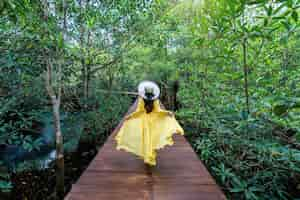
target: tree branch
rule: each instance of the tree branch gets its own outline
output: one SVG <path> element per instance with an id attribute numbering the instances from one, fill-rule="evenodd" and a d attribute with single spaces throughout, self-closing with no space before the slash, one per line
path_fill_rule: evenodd
<path id="1" fill-rule="evenodd" d="M 93 74 L 100 70 L 110 66 L 111 65 L 116 63 L 123 57 L 121 56 L 120 56 L 116 58 L 115 59 L 103 64 L 102 65 L 102 66 L 95 68 L 89 72 L 91 73 L 89 74 Z M 98 65 L 97 64 L 93 64 L 92 66 L 91 64 L 91 67 L 94 66 Z"/>
<path id="2" fill-rule="evenodd" d="M 47 69 L 45 73 L 45 79 L 46 85 L 46 89 L 48 93 L 51 98 L 52 100 L 52 98 L 56 98 L 55 92 L 54 92 L 51 84 L 52 76 L 51 78 L 52 69 L 52 65 L 50 61 L 50 58 L 46 58 L 46 65 Z"/>

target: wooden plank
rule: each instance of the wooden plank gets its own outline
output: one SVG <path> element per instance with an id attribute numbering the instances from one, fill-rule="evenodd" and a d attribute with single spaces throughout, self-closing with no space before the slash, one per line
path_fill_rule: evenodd
<path id="1" fill-rule="evenodd" d="M 77 182 L 73 185 L 72 189 L 65 199 L 70 200 L 96 200 L 100 199 L 115 200 L 190 200 L 218 200 L 225 199 L 224 195 L 218 187 L 215 182 L 183 136 L 176 135 L 174 138 L 175 143 L 173 146 L 167 147 L 159 151 L 158 155 L 157 166 L 149 168 L 140 159 L 133 155 L 124 151 L 119 151 L 115 149 L 116 145 L 112 134 L 90 165 Z"/>
<path id="2" fill-rule="evenodd" d="M 86 170 L 79 179 L 73 186 L 66 198 L 68 200 L 161 200 L 222 200 L 226 198 L 195 153 L 192 148 L 183 136 L 177 135 L 173 137 L 175 145 L 166 147 L 158 152 L 157 165 L 153 167 L 149 167 L 144 164 L 142 160 L 132 154 L 122 151 L 116 150 L 116 145 L 114 137 L 122 122 L 121 122 L 104 145 Z M 136 105 L 136 102 L 130 109 L 128 113 L 132 111 Z"/>

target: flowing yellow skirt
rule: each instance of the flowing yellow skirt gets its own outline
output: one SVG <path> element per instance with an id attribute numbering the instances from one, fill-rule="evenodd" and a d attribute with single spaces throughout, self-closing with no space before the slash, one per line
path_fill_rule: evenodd
<path id="1" fill-rule="evenodd" d="M 171 145 L 174 143 L 172 137 L 173 134 L 176 133 L 183 135 L 184 133 L 182 128 L 176 120 L 173 113 L 163 109 L 160 106 L 159 100 L 155 100 L 153 109 L 151 113 L 146 113 L 144 106 L 144 100 L 140 97 L 139 97 L 137 106 L 134 112 L 128 115 L 125 119 L 115 138 L 117 142 L 117 150 L 123 149 L 140 157 L 144 160 L 145 163 L 152 165 L 156 165 L 156 150 L 163 148 L 166 145 Z"/>

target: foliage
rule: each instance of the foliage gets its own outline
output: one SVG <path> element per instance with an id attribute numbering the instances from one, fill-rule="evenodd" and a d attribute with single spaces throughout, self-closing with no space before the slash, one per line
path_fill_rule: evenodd
<path id="1" fill-rule="evenodd" d="M 0 188 L 2 192 L 9 192 L 12 188 L 12 183 L 8 181 L 0 181 Z"/>
<path id="2" fill-rule="evenodd" d="M 1 173 L 0 174 L 0 191 L 5 192 L 9 192 L 12 188 L 12 184 L 9 180 L 9 175 Z"/>
<path id="3" fill-rule="evenodd" d="M 62 1 L 8 0 L 0 5 L 0 143 L 19 145 L 32 152 L 43 145 L 37 136 L 24 130 L 33 130 L 50 136 L 54 128 L 49 116 L 50 103 L 45 90 L 44 76 L 48 57 L 53 63 L 54 71 L 52 75 L 54 88 L 58 87 L 58 65 L 62 65 L 62 93 L 61 112 L 65 149 L 74 151 L 81 141 L 95 142 L 100 146 L 124 114 L 135 97 L 123 93 L 135 91 L 137 85 L 141 80 L 148 79 L 158 82 L 162 90 L 162 99 L 167 106 L 174 96 L 172 90 L 174 82 L 179 82 L 179 91 L 177 95 L 180 109 L 176 114 L 186 133 L 191 144 L 225 192 L 228 197 L 234 199 L 291 199 L 299 198 L 300 163 L 300 115 L 299 111 L 300 85 L 300 31 L 299 16 L 300 2 L 296 0 L 285 0 L 275 1 L 235 0 L 137 1 L 104 1 L 100 3 L 94 0 Z M 44 20 L 45 2 L 49 5 L 50 11 L 48 20 Z M 41 131 L 41 121 L 46 124 Z M 3 188 L 10 186 L 2 182 Z M 46 121 L 41 119 L 47 113 Z M 66 31 L 63 23 L 66 18 Z"/>

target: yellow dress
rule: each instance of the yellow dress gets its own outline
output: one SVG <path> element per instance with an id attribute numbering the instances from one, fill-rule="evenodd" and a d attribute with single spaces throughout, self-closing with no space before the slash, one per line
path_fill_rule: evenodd
<path id="1" fill-rule="evenodd" d="M 123 149 L 136 155 L 142 158 L 145 163 L 152 165 L 156 165 L 156 150 L 163 148 L 166 145 L 173 145 L 172 134 L 177 133 L 183 135 L 184 133 L 182 128 L 176 120 L 173 113 L 163 109 L 160 106 L 159 100 L 155 100 L 154 103 L 152 112 L 146 113 L 144 106 L 144 100 L 140 97 L 139 97 L 137 106 L 136 110 L 127 116 L 124 121 L 115 138 L 117 142 L 117 150 Z"/>

